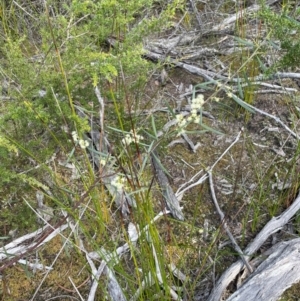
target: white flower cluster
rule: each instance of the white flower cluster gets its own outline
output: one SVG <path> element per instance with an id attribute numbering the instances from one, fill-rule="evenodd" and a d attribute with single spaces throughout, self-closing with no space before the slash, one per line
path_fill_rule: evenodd
<path id="1" fill-rule="evenodd" d="M 201 109 L 205 101 L 204 100 L 204 96 L 201 94 L 200 93 L 197 97 L 192 100 L 191 109 L 191 114 L 188 118 L 189 123 L 190 122 L 199 123 L 200 121 L 200 116 L 198 116 L 197 111 Z"/>
<path id="2" fill-rule="evenodd" d="M 122 143 L 125 145 L 129 145 L 133 142 L 134 142 L 138 143 L 139 141 L 144 139 L 143 136 L 137 134 L 133 132 L 133 130 L 130 131 L 130 132 L 126 134 L 124 138 L 122 139 Z"/>
<path id="3" fill-rule="evenodd" d="M 176 118 L 179 129 L 177 136 L 179 136 L 185 132 L 185 130 L 184 129 L 188 122 L 187 121 L 182 114 L 178 114 L 177 116 L 176 114 Z"/>
<path id="4" fill-rule="evenodd" d="M 101 164 L 99 165 L 105 166 L 107 164 L 107 160 L 105 158 L 101 158 L 99 163 Z"/>
<path id="5" fill-rule="evenodd" d="M 205 101 L 204 100 L 204 96 L 202 94 L 198 94 L 197 97 L 192 100 L 191 108 L 192 110 L 195 109 L 201 109 Z"/>
<path id="6" fill-rule="evenodd" d="M 204 100 L 204 96 L 201 94 L 200 93 L 197 97 L 192 100 L 191 109 L 191 115 L 187 118 L 183 118 L 185 117 L 181 114 L 176 115 L 176 118 L 179 129 L 179 131 L 178 135 L 179 135 L 185 132 L 184 128 L 189 122 L 193 122 L 199 124 L 200 122 L 200 117 L 198 114 L 198 110 L 200 110 L 205 102 Z"/>
<path id="7" fill-rule="evenodd" d="M 79 139 L 78 135 L 76 131 L 74 131 L 70 134 L 72 134 L 73 141 L 77 144 L 78 143 L 81 148 L 84 149 L 88 147 L 89 146 L 89 142 L 87 140 Z"/>
<path id="8" fill-rule="evenodd" d="M 125 185 L 126 179 L 124 176 L 118 175 L 116 176 L 115 176 L 111 183 L 111 185 L 115 187 L 117 190 L 121 190 L 123 189 Z"/>
<path id="9" fill-rule="evenodd" d="M 234 95 L 230 92 L 227 92 L 227 96 L 230 98 L 234 97 L 232 96 Z"/>

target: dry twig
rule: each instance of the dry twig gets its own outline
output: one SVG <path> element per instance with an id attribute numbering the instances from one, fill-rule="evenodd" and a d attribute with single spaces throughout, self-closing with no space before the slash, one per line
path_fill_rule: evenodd
<path id="1" fill-rule="evenodd" d="M 231 241 L 234 248 L 240 257 L 250 273 L 252 272 L 252 268 L 249 264 L 248 260 L 243 253 L 241 249 L 238 245 L 227 224 L 224 213 L 221 210 L 216 197 L 213 182 L 212 175 L 212 171 L 211 168 L 208 172 L 209 180 L 211 194 L 213 201 L 221 220 L 222 226 L 226 232 L 228 236 Z"/>

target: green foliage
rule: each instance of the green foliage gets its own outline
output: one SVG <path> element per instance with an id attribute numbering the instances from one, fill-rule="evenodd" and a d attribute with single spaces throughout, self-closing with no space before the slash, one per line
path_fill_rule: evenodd
<path id="1" fill-rule="evenodd" d="M 134 266 L 118 262 L 118 267 L 111 266 L 124 281 L 129 295 L 142 285 L 142 281 L 155 282 L 153 286 L 146 288 L 141 300 L 157 298 L 160 293 L 160 299 L 171 300 L 169 285 L 176 283 L 167 267 L 169 259 L 164 253 L 168 247 L 174 247 L 179 265 L 184 266 L 188 249 L 193 245 L 192 239 L 179 245 L 178 238 L 184 236 L 186 231 L 179 232 L 176 239 L 166 216 L 163 230 L 169 233 L 159 233 L 157 224 L 152 222 L 155 212 L 162 207 L 152 195 L 153 174 L 148 173 L 150 152 L 159 144 L 168 143 L 163 138 L 188 133 L 219 133 L 209 119 L 202 120 L 202 107 L 210 100 L 220 101 L 219 97 L 204 98 L 196 89 L 213 90 L 217 87 L 240 106 L 252 113 L 253 91 L 250 79 L 259 73 L 259 51 L 242 53 L 242 66 L 238 62 L 238 76 L 242 75 L 248 85 L 244 87 L 242 81 L 237 83 L 239 96 L 228 85 L 214 80 L 202 83 L 194 87 L 191 103 L 191 115 L 176 114 L 170 109 L 170 115 L 178 121 L 164 130 L 165 120 L 160 116 L 156 121 L 153 113 L 149 116 L 135 114 L 140 104 L 153 100 L 145 99 L 145 85 L 154 66 L 144 58 L 142 38 L 156 34 L 172 25 L 173 19 L 184 11 L 184 1 L 124 0 L 63 0 L 48 0 L 46 8 L 35 1 L 1 1 L 0 10 L 0 73 L 1 91 L 5 99 L 0 106 L 0 191 L 2 198 L 0 202 L 0 225 L 6 228 L 21 228 L 25 231 L 36 225 L 36 216 L 27 204 L 36 207 L 36 190 L 45 194 L 45 206 L 50 204 L 59 212 L 64 209 L 76 221 L 78 232 L 73 236 L 83 237 L 89 251 L 104 248 L 108 251 L 115 251 L 117 246 L 125 242 L 129 243 Z M 122 222 L 111 213 L 110 206 L 114 201 L 104 188 L 105 175 L 99 179 L 92 168 L 87 153 L 81 145 L 91 127 L 90 120 L 78 117 L 78 108 L 98 122 L 100 107 L 94 92 L 94 86 L 99 87 L 105 102 L 105 131 L 110 134 L 111 157 L 105 154 L 101 159 L 103 166 L 110 163 L 118 174 L 111 184 L 119 189 L 128 188 L 128 195 L 134 195 L 137 204 L 136 208 L 132 208 L 132 221 L 141 228 L 149 226 L 148 232 L 143 232 L 138 242 L 138 248 L 134 247 Z M 279 39 L 285 55 L 275 68 L 298 65 L 299 47 L 297 40 L 299 29 L 298 14 L 287 8 L 279 15 L 265 8 L 260 15 L 270 26 L 271 32 L 270 37 Z M 252 227 L 254 231 L 258 226 L 261 218 L 261 208 L 267 193 L 263 184 L 260 191 L 266 194 L 257 197 L 257 203 L 253 202 Z M 195 259 L 202 261 L 197 278 L 204 273 L 215 239 L 204 253 L 204 261 L 200 257 Z M 199 210 L 194 211 L 193 232 L 198 229 Z M 255 43 L 238 38 L 239 43 L 255 50 Z M 171 221 L 177 226 L 190 227 L 190 222 Z M 278 207 L 266 207 L 273 215 Z M 267 179 L 259 176 L 257 182 L 262 183 Z M 190 27 L 189 15 L 185 15 L 185 21 Z M 109 224 L 112 217 L 116 220 L 114 225 Z M 196 203 L 196 209 L 206 207 Z M 29 202 L 23 203 L 25 193 Z M 157 273 L 158 267 L 161 272 L 159 280 Z M 58 213 L 52 219 L 60 218 Z M 70 238 L 68 246 L 73 245 Z"/>
<path id="2" fill-rule="evenodd" d="M 11 171 L 11 165 L 13 161 L 12 160 L 18 153 L 17 147 L 11 143 L 5 138 L 1 136 L 0 137 L 0 155 L 1 159 L 0 170 L 1 177 L 0 178 L 0 192 L 4 193 L 1 187 L 5 187 L 9 182 L 13 180 L 13 175 Z"/>
<path id="3" fill-rule="evenodd" d="M 131 171 L 130 180 L 134 195 L 139 205 L 136 209 L 136 222 L 142 227 L 149 224 L 154 215 L 153 200 L 148 189 L 150 182 L 146 175 L 136 175 L 133 159 L 139 148 L 145 147 L 149 151 L 154 142 L 137 145 L 137 136 L 142 129 L 134 129 L 139 118 L 145 123 L 144 117 L 125 115 L 126 108 L 137 108 L 143 97 L 142 91 L 154 66 L 143 58 L 143 47 L 141 38 L 166 29 L 171 25 L 175 15 L 182 7 L 183 0 L 160 4 L 154 1 L 138 0 L 117 1 L 113 0 L 95 1 L 85 1 L 73 0 L 60 2 L 52 0 L 46 3 L 50 6 L 34 8 L 33 4 L 22 3 L 23 10 L 15 6 L 12 0 L 6 8 L 15 18 L 7 19 L 0 26 L 0 43 L 1 61 L 0 74 L 3 85 L 2 94 L 9 98 L 0 108 L 0 174 L 0 189 L 3 199 L 0 204 L 3 209 L 0 217 L 9 227 L 22 227 L 24 231 L 36 225 L 36 217 L 28 206 L 22 202 L 22 196 L 28 192 L 33 207 L 36 207 L 36 191 L 51 192 L 51 196 L 47 195 L 45 202 L 55 203 L 55 207 L 66 211 L 77 220 L 82 207 L 75 208 L 74 204 L 91 199 L 85 215 L 79 223 L 80 231 L 94 245 L 95 230 L 102 239 L 108 231 L 109 210 L 105 206 L 106 192 L 96 185 L 83 201 L 81 196 L 94 184 L 94 175 L 85 152 L 78 145 L 85 132 L 89 131 L 91 125 L 75 113 L 76 108 L 80 108 L 89 115 L 99 111 L 99 104 L 93 90 L 97 84 L 107 100 L 105 116 L 106 130 L 110 130 L 109 126 L 117 128 L 115 151 L 121 150 L 117 160 L 121 167 Z M 136 273 L 139 274 L 138 266 L 141 262 L 144 274 L 150 273 L 156 282 L 155 289 L 149 293 L 149 297 L 161 289 L 155 271 L 152 244 L 158 254 L 163 254 L 163 247 L 156 225 L 150 225 L 151 245 L 149 236 L 144 234 L 141 250 L 136 256 Z M 74 165 L 79 175 L 74 182 L 68 181 L 71 175 L 57 170 L 66 162 Z M 165 267 L 167 263 L 164 256 L 160 255 L 157 262 L 162 272 L 163 285 L 167 287 L 170 280 Z M 135 130 L 134 141 L 130 147 L 125 147 L 121 142 L 125 130 Z M 109 238 L 100 242 L 95 248 L 107 244 L 114 247 L 119 242 L 113 241 L 109 232 Z M 123 265 L 119 271 L 136 284 L 136 279 L 124 271 Z M 54 153 L 61 157 L 54 162 L 48 163 Z M 23 22 L 28 16 L 25 11 L 31 14 L 30 23 Z M 79 141 L 72 140 L 73 132 L 77 133 Z M 147 161 L 141 159 L 143 165 L 146 170 Z M 165 298 L 170 299 L 168 289 Z"/>
<path id="4" fill-rule="evenodd" d="M 274 44 L 273 42 L 269 42 L 270 46 L 276 49 L 280 49 L 282 56 L 274 66 L 272 66 L 272 70 L 276 70 L 278 68 L 285 68 L 290 67 L 295 68 L 300 66 L 300 44 L 299 40 L 300 36 L 300 22 L 296 19 L 299 19 L 300 14 L 300 10 L 293 7 L 292 1 L 284 1 L 280 14 L 272 10 L 267 6 L 263 6 L 263 9 L 259 11 L 259 15 L 265 22 L 268 26 L 270 31 L 270 38 L 274 38 L 280 42 L 280 45 Z"/>
<path id="5" fill-rule="evenodd" d="M 85 91 L 97 84 L 104 86 L 108 83 L 112 83 L 122 75 L 126 75 L 126 89 L 135 89 L 145 83 L 150 66 L 142 57 L 142 50 L 141 37 L 154 31 L 162 30 L 167 26 L 180 2 L 166 6 L 162 14 L 155 17 L 140 19 L 143 11 L 152 9 L 153 1 L 138 0 L 124 1 L 82 1 L 74 0 L 65 2 L 55 1 L 49 1 L 50 6 L 46 8 L 32 4 L 23 3 L 22 10 L 12 2 L 8 1 L 1 11 L 2 22 L 1 33 L 1 45 L 0 50 L 3 55 L 1 69 L 2 81 L 7 82 L 6 94 L 10 97 L 11 101 L 5 103 L 5 107 L 0 117 L 0 128 L 11 138 L 25 149 L 34 157 L 38 156 L 41 161 L 48 157 L 42 157 L 38 146 L 42 144 L 44 138 L 50 139 L 47 147 L 58 142 L 65 145 L 69 137 L 62 132 L 62 126 L 71 129 L 75 128 L 80 132 L 86 131 L 90 126 L 72 112 L 74 102 L 84 106 L 91 101 L 98 105 L 94 95 L 86 96 Z M 28 16 L 25 12 L 30 12 L 31 18 L 29 23 L 23 22 Z M 114 39 L 115 43 L 108 45 L 109 39 Z M 32 29 L 34 29 L 35 39 L 32 39 Z M 13 18 L 5 18 L 9 13 Z M 118 90 L 117 94 L 122 95 L 122 91 Z"/>
<path id="6" fill-rule="evenodd" d="M 34 229 L 34 225 L 36 224 L 36 217 L 32 214 L 32 210 L 24 203 L 20 203 L 20 201 L 16 199 L 9 204 L 9 206 L 5 206 L 2 204 L 0 204 L 1 208 L 0 215 L 0 227 L 7 226 L 8 224 L 10 228 L 14 230 L 19 228 L 19 235 L 21 234 L 25 234 L 25 229 Z M 14 210 L 14 214 L 11 214 L 11 208 L 15 209 Z"/>
<path id="7" fill-rule="evenodd" d="M 9 227 L 31 228 L 36 222 L 35 216 L 26 204 L 21 201 L 25 191 L 33 192 L 34 202 L 36 190 L 49 191 L 48 183 L 45 178 L 50 179 L 52 197 L 51 201 L 63 209 L 67 200 L 78 201 L 83 190 L 87 189 L 93 180 L 93 173 L 86 173 L 91 169 L 86 155 L 72 139 L 72 131 L 78 133 L 79 139 L 90 129 L 90 123 L 76 115 L 75 109 L 79 107 L 89 114 L 99 110 L 99 104 L 93 89 L 97 85 L 108 100 L 113 100 L 114 105 L 106 109 L 106 116 L 110 121 L 111 126 L 124 126 L 130 130 L 135 121 L 133 117 L 124 116 L 126 106 L 136 108 L 149 74 L 154 66 L 143 58 L 142 38 L 148 35 L 155 34 L 169 27 L 177 10 L 182 8 L 182 0 L 160 4 L 151 0 L 134 0 L 118 1 L 112 0 L 96 1 L 90 0 L 84 1 L 74 0 L 66 1 L 48 0 L 46 6 L 31 1 L 1 1 L 0 9 L 0 79 L 1 93 L 5 98 L 0 108 L 0 174 L 0 190 L 2 197 L 0 207 L 4 208 L 1 217 Z M 75 164 L 81 177 L 77 187 L 68 187 L 67 181 L 46 163 L 58 149 L 64 158 Z M 105 205 L 99 203 L 99 195 L 103 192 L 99 191 L 92 197 L 97 213 L 96 221 L 92 221 L 92 216 L 86 231 L 96 223 L 102 235 L 105 231 L 104 223 L 109 219 Z M 160 7 L 158 14 L 155 5 Z"/>

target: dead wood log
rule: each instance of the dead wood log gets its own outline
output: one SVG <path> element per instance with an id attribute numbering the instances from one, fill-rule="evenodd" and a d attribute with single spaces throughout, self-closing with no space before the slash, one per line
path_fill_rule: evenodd
<path id="1" fill-rule="evenodd" d="M 254 255 L 256 251 L 260 248 L 270 235 L 279 231 L 300 209 L 300 192 L 291 206 L 283 212 L 280 216 L 272 218 L 259 233 L 255 238 L 253 242 L 250 243 L 243 253 L 249 257 Z M 244 265 L 241 259 L 230 266 L 222 275 L 216 284 L 211 293 L 207 301 L 216 301 L 220 300 L 223 294 L 230 283 L 235 279 L 242 269 Z M 265 288 L 268 286 L 268 282 L 264 282 Z M 269 300 L 268 298 L 263 300 Z M 243 300 L 248 300 L 247 298 Z M 288 286 L 285 287 L 288 288 Z"/>
<path id="2" fill-rule="evenodd" d="M 268 252 L 270 255 L 256 270 L 247 280 L 227 301 L 266 301 L 264 300 L 273 301 L 278 300 L 284 291 L 295 283 L 300 282 L 300 251 L 299 253 L 300 245 L 300 238 L 299 238 L 279 243 L 273 246 Z"/>

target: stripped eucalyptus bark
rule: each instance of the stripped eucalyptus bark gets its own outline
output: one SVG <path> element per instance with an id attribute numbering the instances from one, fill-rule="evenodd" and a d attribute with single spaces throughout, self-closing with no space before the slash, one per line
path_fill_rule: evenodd
<path id="1" fill-rule="evenodd" d="M 173 191 L 172 187 L 170 185 L 169 181 L 162 168 L 162 165 L 157 154 L 154 150 L 151 154 L 152 162 L 155 172 L 156 179 L 161 189 L 161 191 L 164 197 L 167 208 L 169 209 L 174 218 L 175 218 L 182 221 L 184 220 L 184 216 L 180 207 L 179 202 Z"/>
<path id="2" fill-rule="evenodd" d="M 277 232 L 282 229 L 287 222 L 300 210 L 300 192 L 296 198 L 292 205 L 281 214 L 277 217 L 273 217 L 265 226 L 243 252 L 249 256 L 249 257 L 254 255 L 255 253 L 265 242 L 272 234 Z M 230 266 L 222 275 L 216 284 L 209 297 L 207 301 L 217 301 L 221 300 L 222 296 L 229 285 L 235 279 L 242 269 L 244 265 L 241 259 Z M 281 277 L 280 269 L 275 272 L 279 274 L 273 274 L 273 277 L 276 276 L 275 278 Z M 268 288 L 268 282 L 263 281 L 264 289 Z M 290 272 L 294 273 L 293 268 Z M 270 300 L 268 299 L 259 299 L 262 300 Z M 256 271 L 252 274 L 255 275 Z M 242 299 L 245 300 L 249 299 Z"/>
<path id="3" fill-rule="evenodd" d="M 227 301 L 240 301 L 244 300 L 251 301 L 262 301 L 266 300 L 270 301 L 274 301 L 278 300 L 284 291 L 295 283 L 300 282 L 300 251 L 299 253 L 300 245 L 300 238 L 299 238 L 279 243 L 273 246 L 268 252 L 270 254 L 256 270 L 247 280 Z"/>

